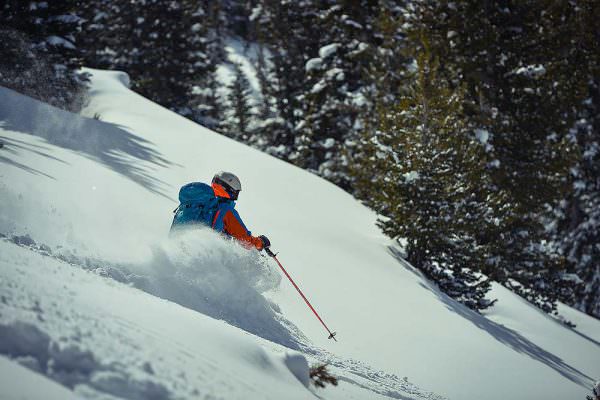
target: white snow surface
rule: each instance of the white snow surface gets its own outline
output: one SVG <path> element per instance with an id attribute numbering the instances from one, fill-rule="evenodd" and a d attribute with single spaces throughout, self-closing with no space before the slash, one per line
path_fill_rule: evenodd
<path id="1" fill-rule="evenodd" d="M 305 67 L 306 72 L 310 72 L 314 70 L 318 70 L 322 68 L 323 62 L 324 61 L 320 58 L 311 58 L 306 62 Z"/>
<path id="2" fill-rule="evenodd" d="M 3 352 L 39 370 L 45 371 L 47 376 L 68 387 L 83 398 L 101 398 L 107 395 L 128 399 L 205 398 L 209 396 L 235 399 L 262 398 L 278 399 L 285 398 L 305 399 L 309 393 L 286 366 L 284 359 L 264 350 L 250 338 L 228 324 L 170 302 L 151 297 L 137 290 L 26 249 L 4 242 L 0 259 L 3 280 L 11 283 L 2 286 L 2 293 L 7 299 L 3 306 L 3 317 L 0 325 L 1 347 Z"/>
<path id="3" fill-rule="evenodd" d="M 420 176 L 418 171 L 410 171 L 410 172 L 403 174 L 403 176 L 406 182 L 411 182 L 419 179 Z"/>
<path id="4" fill-rule="evenodd" d="M 47 378 L 25 367 L 13 362 L 4 356 L 0 356 L 0 392 L 4 400 L 35 400 L 39 399 L 52 400 L 75 400 L 77 397 L 69 390 Z"/>
<path id="5" fill-rule="evenodd" d="M 321 59 L 322 58 L 323 59 L 328 57 L 337 52 L 341 45 L 338 43 L 331 43 L 331 44 L 321 47 L 318 52 Z"/>
<path id="6" fill-rule="evenodd" d="M 39 398 L 28 389 L 96 399 L 262 398 L 385 399 L 551 399 L 584 398 L 600 374 L 600 322 L 561 304 L 560 313 L 579 326 L 571 330 L 497 284 L 490 296 L 500 300 L 481 316 L 445 296 L 401 258 L 399 249 L 375 227 L 376 215 L 339 188 L 311 174 L 210 131 L 172 113 L 127 89 L 124 73 L 92 70 L 91 98 L 83 117 L 56 109 L 1 87 L 0 93 L 0 189 L 0 369 L 29 382 L 16 394 L 11 386 L 0 385 L 0 398 Z M 235 172 L 245 184 L 237 208 L 253 233 L 268 235 L 278 256 L 331 329 L 337 331 L 338 342 L 328 341 L 326 332 L 273 262 L 203 229 L 167 239 L 179 187 L 191 181 L 207 181 L 220 169 Z M 307 365 L 329 362 L 331 372 L 339 377 L 341 385 L 321 390 L 306 386 Z"/>
<path id="7" fill-rule="evenodd" d="M 475 129 L 474 132 L 477 139 L 480 143 L 485 144 L 488 142 L 489 138 L 489 131 L 488 131 L 484 129 Z"/>

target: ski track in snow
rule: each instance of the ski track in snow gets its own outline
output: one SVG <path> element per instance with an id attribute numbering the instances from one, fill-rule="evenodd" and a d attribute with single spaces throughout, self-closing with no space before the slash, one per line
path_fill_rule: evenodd
<path id="1" fill-rule="evenodd" d="M 138 266 L 109 262 L 96 258 L 79 256 L 64 250 L 54 250 L 43 244 L 39 244 L 28 235 L 7 235 L 0 232 L 0 239 L 41 255 L 128 285 L 218 319 L 222 319 L 231 324 L 269 341 L 261 345 L 281 354 L 290 349 L 301 352 L 314 364 L 327 364 L 331 372 L 341 381 L 392 399 L 411 400 L 423 399 L 430 400 L 442 400 L 447 398 L 431 392 L 422 390 L 403 377 L 377 370 L 360 361 L 341 358 L 321 348 L 315 346 L 300 331 L 296 326 L 281 315 L 276 304 L 270 303 L 272 321 L 267 323 L 268 315 L 259 316 L 260 324 L 245 325 L 244 321 L 235 320 L 223 309 L 221 314 L 215 314 L 208 305 L 193 301 L 180 291 L 201 290 L 196 286 L 186 287 L 185 280 L 170 279 L 159 269 L 157 275 L 139 275 L 132 271 L 140 271 Z M 9 355 L 21 364 L 37 372 L 44 373 L 54 380 L 70 388 L 77 388 L 77 393 L 97 397 L 100 393 L 131 399 L 174 399 L 172 390 L 151 379 L 154 373 L 151 365 L 147 363 L 140 368 L 149 375 L 144 377 L 133 376 L 121 361 L 100 362 L 92 351 L 81 349 L 77 344 L 81 336 L 86 334 L 72 325 L 73 336 L 69 339 L 76 344 L 59 345 L 36 324 L 19 320 L 3 326 L 0 312 L 0 353 Z M 260 275 L 266 283 L 259 280 L 254 283 L 261 290 L 268 290 L 279 284 L 280 279 L 273 278 L 272 271 L 265 267 L 260 269 Z M 29 310 L 20 310 L 35 315 L 34 319 L 43 321 L 44 317 L 38 301 L 29 299 L 25 302 L 31 304 Z M 18 298 L 19 286 L 12 285 L 13 292 L 2 295 L 1 304 L 10 306 L 11 293 Z M 260 305 L 269 302 L 263 297 L 251 299 Z M 186 387 L 185 381 L 179 382 L 177 377 L 173 377 L 174 385 Z M 255 326 L 266 323 L 270 329 L 257 330 Z M 161 290 L 160 285 L 176 285 L 170 290 Z M 168 259 L 159 257 L 159 261 L 168 263 Z M 78 314 L 77 319 L 86 319 L 85 315 Z M 129 343 L 140 351 L 139 344 Z M 124 325 L 129 325 L 128 321 L 118 321 Z M 264 261 L 260 260 L 257 264 L 264 266 Z M 52 365 L 46 370 L 49 359 Z M 234 284 L 239 291 L 239 281 Z M 229 249 L 234 245 L 227 243 Z M 189 392 L 193 396 L 199 393 Z M 53 310 L 60 315 L 60 310 Z M 248 296 L 243 296 L 245 302 Z M 151 332 L 144 333 L 151 336 Z"/>

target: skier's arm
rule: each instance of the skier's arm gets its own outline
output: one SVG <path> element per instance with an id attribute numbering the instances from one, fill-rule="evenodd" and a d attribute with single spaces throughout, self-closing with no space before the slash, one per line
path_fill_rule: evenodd
<path id="1" fill-rule="evenodd" d="M 254 247 L 259 250 L 262 250 L 263 246 L 263 241 L 258 237 L 252 236 L 243 223 L 237 211 L 233 210 L 228 210 L 223 218 L 224 230 L 227 234 L 235 238 L 243 244 L 244 246 L 249 248 Z"/>

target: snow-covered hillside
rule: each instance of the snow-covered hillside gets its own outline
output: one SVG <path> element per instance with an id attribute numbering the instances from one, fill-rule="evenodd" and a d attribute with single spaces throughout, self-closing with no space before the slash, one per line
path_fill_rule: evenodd
<path id="1" fill-rule="evenodd" d="M 565 327 L 498 285 L 492 293 L 500 301 L 483 317 L 446 297 L 401 259 L 399 250 L 374 225 L 376 216 L 343 191 L 313 175 L 194 124 L 129 91 L 125 73 L 93 71 L 91 98 L 83 117 L 63 112 L 0 87 L 0 181 L 0 354 L 2 376 L 16 376 L 0 386 L 0 394 L 13 396 L 19 391 L 38 399 L 31 386 L 60 395 L 61 385 L 85 398 L 292 398 L 361 399 L 366 398 L 429 399 L 583 399 L 594 379 L 600 376 L 600 322 L 565 307 L 561 311 L 579 326 L 573 330 Z M 333 342 L 271 261 L 203 230 L 172 241 L 167 236 L 179 186 L 191 181 L 208 181 L 217 170 L 230 170 L 242 178 L 243 189 L 237 209 L 253 232 L 268 235 L 281 260 L 332 329 L 338 331 L 338 342 Z M 307 363 L 327 363 L 340 380 L 339 387 L 319 391 L 306 387 Z M 35 375 L 15 362 L 47 376 Z M 23 386 L 18 379 L 32 382 Z"/>

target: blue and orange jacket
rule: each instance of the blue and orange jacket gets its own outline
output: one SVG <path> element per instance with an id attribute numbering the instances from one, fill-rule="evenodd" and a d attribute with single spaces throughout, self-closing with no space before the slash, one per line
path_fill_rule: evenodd
<path id="1" fill-rule="evenodd" d="M 235 209 L 235 202 L 231 200 L 228 194 L 220 185 L 213 183 L 212 186 L 216 196 L 220 198 L 219 205 L 212 222 L 212 228 L 218 232 L 221 232 L 240 241 L 241 244 L 248 248 L 254 247 L 260 251 L 263 247 L 263 243 L 260 238 L 252 236 L 250 231 L 246 227 L 239 214 Z"/>

